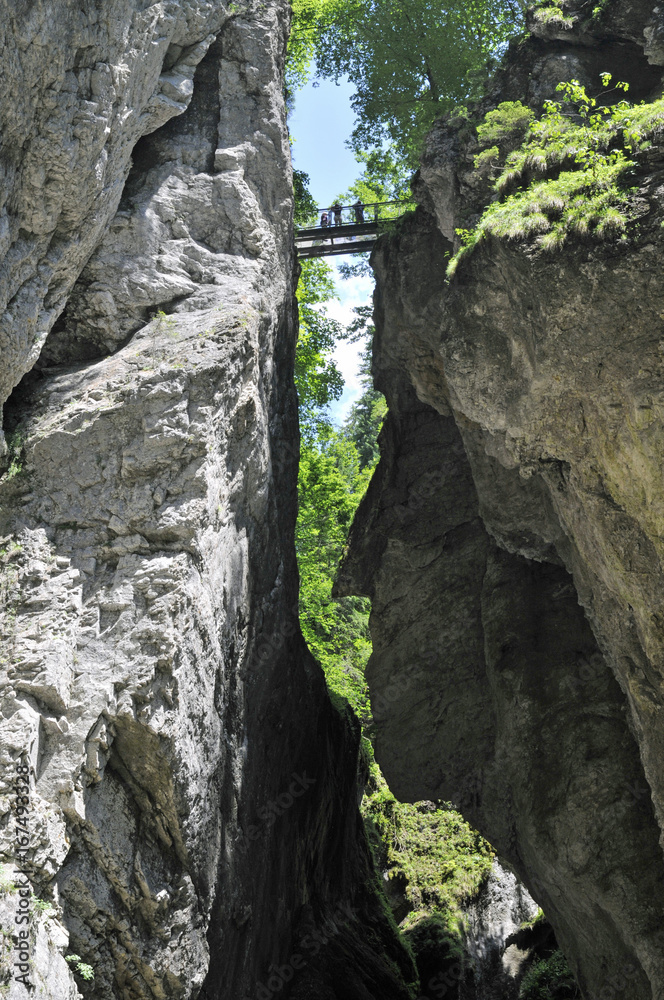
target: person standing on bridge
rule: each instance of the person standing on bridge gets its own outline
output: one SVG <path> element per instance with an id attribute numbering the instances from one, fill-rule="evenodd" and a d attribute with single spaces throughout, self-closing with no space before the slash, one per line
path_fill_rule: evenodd
<path id="1" fill-rule="evenodd" d="M 364 215 L 364 210 L 365 206 L 359 198 L 353 205 L 355 217 L 355 221 L 357 224 L 361 224 L 365 222 Z"/>
<path id="2" fill-rule="evenodd" d="M 342 207 L 338 201 L 333 204 L 331 211 L 332 211 L 334 215 L 334 222 L 335 226 L 340 226 L 342 223 Z"/>
<path id="3" fill-rule="evenodd" d="M 322 212 L 321 218 L 320 222 L 321 228 L 325 228 L 332 227 L 332 211 L 330 208 L 329 214 L 327 210 Z M 333 242 L 332 236 L 330 237 L 332 244 Z"/>

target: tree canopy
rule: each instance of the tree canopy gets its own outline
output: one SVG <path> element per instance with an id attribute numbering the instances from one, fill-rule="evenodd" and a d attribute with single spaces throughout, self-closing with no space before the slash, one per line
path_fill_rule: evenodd
<path id="1" fill-rule="evenodd" d="M 327 406 L 342 395 L 344 383 L 342 376 L 332 357 L 336 340 L 340 338 L 343 329 L 340 323 L 329 317 L 322 305 L 337 297 L 331 269 L 321 258 L 302 261 L 302 269 L 297 290 L 299 317 L 299 332 L 295 363 L 295 382 L 299 401 L 300 425 L 303 436 L 308 437 L 315 436 L 317 427 L 321 420 L 326 420 Z"/>
<path id="2" fill-rule="evenodd" d="M 392 145 L 394 154 L 415 166 L 423 138 L 436 116 L 475 96 L 489 64 L 498 56 L 510 37 L 522 30 L 525 0 L 334 0 L 294 0 L 293 60 L 301 79 L 308 59 L 314 58 L 319 76 L 337 79 L 346 75 L 357 88 L 351 103 L 357 119 L 350 143 L 357 152 L 384 148 L 386 143 Z"/>

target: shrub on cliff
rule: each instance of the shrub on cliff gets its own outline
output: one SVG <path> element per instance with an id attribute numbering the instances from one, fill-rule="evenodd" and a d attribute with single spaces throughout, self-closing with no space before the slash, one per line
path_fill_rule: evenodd
<path id="1" fill-rule="evenodd" d="M 476 227 L 471 230 L 457 230 L 461 245 L 449 263 L 447 277 L 453 276 L 461 259 L 488 236 L 514 240 L 535 237 L 540 247 L 546 250 L 560 248 L 571 234 L 601 238 L 621 235 L 636 212 L 630 199 L 630 181 L 635 162 L 634 157 L 651 145 L 653 137 L 664 130 L 664 99 L 634 107 L 623 99 L 613 106 L 601 105 L 576 80 L 557 85 L 565 100 L 545 102 L 542 118 L 532 122 L 520 147 L 507 155 L 494 185 L 498 198 L 488 205 Z M 491 111 L 477 131 L 480 142 L 487 141 L 491 134 Z M 486 153 L 480 153 L 475 165 L 480 169 L 488 163 Z M 604 73 L 601 80 L 606 94 L 612 75 Z M 627 90 L 627 84 L 618 83 L 614 89 Z M 497 161 L 499 151 L 492 149 L 493 159 Z"/>
<path id="2" fill-rule="evenodd" d="M 416 965 L 420 979 L 422 996 L 438 997 L 444 996 L 451 1000 L 459 996 L 459 987 L 466 974 L 466 957 L 458 929 L 442 914 L 434 914 L 418 922 L 407 932 L 406 937 L 415 957 Z"/>
<path id="3" fill-rule="evenodd" d="M 482 123 L 477 126 L 477 138 L 482 148 L 496 144 L 502 145 L 507 141 L 517 138 L 522 139 L 531 124 L 534 117 L 532 110 L 518 101 L 513 102 L 503 102 L 495 109 L 487 113 Z"/>
<path id="4" fill-rule="evenodd" d="M 373 763 L 362 809 L 367 825 L 378 835 L 379 863 L 388 881 L 401 886 L 406 914 L 404 926 L 411 926 L 432 913 L 440 913 L 454 927 L 461 914 L 461 903 L 476 895 L 490 873 L 494 854 L 490 845 L 449 805 L 431 802 L 401 803 L 395 799 L 377 766 Z"/>
<path id="5" fill-rule="evenodd" d="M 582 996 L 575 982 L 566 960 L 561 951 L 556 950 L 550 957 L 536 962 L 528 969 L 521 983 L 519 994 L 519 1000 L 576 1000 Z"/>

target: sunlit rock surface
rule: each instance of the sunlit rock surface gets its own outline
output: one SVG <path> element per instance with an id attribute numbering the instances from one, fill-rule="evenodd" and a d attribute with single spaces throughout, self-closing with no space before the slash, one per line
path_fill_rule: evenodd
<path id="1" fill-rule="evenodd" d="M 444 278 L 455 229 L 471 226 L 489 193 L 473 166 L 477 146 L 454 125 L 438 124 L 430 136 L 415 191 L 423 207 L 376 249 L 372 262 L 377 274 L 375 376 L 391 407 L 382 435 L 382 460 L 355 522 L 338 590 L 371 595 L 374 654 L 367 669 L 373 697 L 380 699 L 377 757 L 395 794 L 404 799 L 451 799 L 498 850 L 543 907 L 586 995 L 642 1000 L 664 997 L 664 652 L 662 556 L 663 463 L 664 153 L 657 143 L 641 158 L 637 170 L 639 218 L 622 242 L 569 241 L 563 251 L 546 255 L 533 244 L 487 241 L 462 263 L 450 284 Z M 593 85 L 601 68 L 631 82 L 637 99 L 660 91 L 662 55 L 654 44 L 660 9 L 613 0 L 598 23 L 578 22 L 565 40 L 544 29 L 516 50 L 492 100 L 525 99 L 538 106 L 565 73 Z"/>
<path id="2" fill-rule="evenodd" d="M 295 330 L 291 173 L 282 94 L 288 5 L 278 0 L 246 8 L 201 2 L 145 4 L 120 1 L 101 5 L 20 4 L 3 13 L 3 115 L 9 122 L 3 181 L 6 311 L 0 336 L 8 450 L 0 483 L 2 857 L 28 874 L 3 873 L 0 896 L 3 931 L 12 934 L 24 877 L 40 902 L 31 904 L 29 988 L 13 974 L 11 940 L 3 937 L 2 976 L 11 998 L 122 1000 L 243 1000 L 288 994 L 298 1000 L 407 1000 L 414 967 L 376 900 L 374 875 L 358 809 L 358 731 L 331 708 L 323 679 L 299 635 L 294 545 L 298 430 L 292 372 Z M 28 776 L 28 846 L 17 856 L 16 765 Z"/>
<path id="3" fill-rule="evenodd" d="M 473 975 L 472 986 L 468 993 L 475 1000 L 511 1000 L 518 997 L 520 980 L 531 956 L 528 948 L 521 948 L 511 940 L 521 928 L 537 915 L 538 907 L 513 873 L 503 868 L 498 861 L 494 860 L 490 875 L 477 897 L 467 901 L 464 907 L 465 938 L 464 943 Z"/>

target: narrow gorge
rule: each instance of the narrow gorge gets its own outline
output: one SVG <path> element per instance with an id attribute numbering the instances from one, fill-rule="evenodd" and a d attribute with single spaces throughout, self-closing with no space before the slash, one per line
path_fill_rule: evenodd
<path id="1" fill-rule="evenodd" d="M 663 511 L 664 194 L 663 11 L 647 0 L 557 0 L 527 12 L 527 32 L 510 43 L 480 103 L 440 117 L 429 132 L 412 193 L 419 206 L 381 235 L 370 261 L 376 277 L 373 376 L 389 407 L 380 436 L 380 460 L 355 517 L 337 576 L 336 595 L 370 597 L 373 650 L 367 666 L 377 762 L 399 802 L 456 808 L 478 833 L 466 851 L 486 875 L 465 894 L 458 941 L 400 933 L 397 923 L 411 909 L 359 807 L 374 765 L 355 714 L 329 690 L 300 630 L 295 534 L 300 433 L 293 371 L 298 329 L 293 182 L 283 78 L 292 11 L 287 0 L 79 0 L 3 0 L 0 125 L 0 388 L 3 411 L 0 468 L 0 850 L 1 994 L 11 1000 L 432 1000 L 518 1000 L 525 969 L 544 941 L 562 951 L 577 982 L 539 996 L 596 1000 L 664 1000 L 664 637 L 659 527 Z M 629 101 L 656 109 L 629 141 L 628 221 L 600 233 L 578 229 L 547 250 L 535 225 L 506 237 L 481 227 L 506 157 L 517 154 L 529 124 L 566 79 L 594 93 L 602 73 L 629 85 Z M 481 123 L 509 103 L 524 120 L 486 152 Z M 531 209 L 538 226 L 555 230 L 556 217 Z"/>

